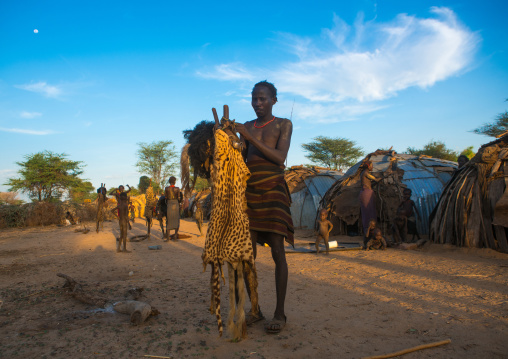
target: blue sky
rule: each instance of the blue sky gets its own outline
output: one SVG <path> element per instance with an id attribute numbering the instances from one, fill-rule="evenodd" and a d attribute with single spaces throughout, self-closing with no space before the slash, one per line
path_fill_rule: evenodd
<path id="1" fill-rule="evenodd" d="M 68 154 L 70 159 L 82 161 L 86 164 L 84 176 L 96 186 L 105 181 L 109 187 L 124 184 L 138 185 L 140 175 L 135 168 L 137 143 L 170 139 L 179 151 L 184 144 L 182 132 L 202 120 L 212 120 L 211 108 L 229 104 L 231 117 L 242 123 L 255 117 L 250 104 L 250 92 L 254 83 L 265 79 L 274 83 L 280 92 L 274 109 L 275 116 L 292 118 L 294 129 L 287 165 L 309 164 L 300 145 L 317 136 L 344 137 L 355 141 L 367 152 L 392 146 L 401 153 L 409 146 L 420 148 L 431 140 L 439 140 L 458 152 L 473 144 L 475 150 L 491 139 L 469 132 L 508 109 L 508 26 L 505 18 L 508 8 L 507 1 L 277 1 L 248 3 L 228 2 L 147 2 L 143 5 L 138 1 L 6 1 L 0 1 L 0 184 L 16 175 L 17 165 L 28 154 L 46 150 Z M 6 185 L 0 185 L 0 191 L 7 191 Z"/>

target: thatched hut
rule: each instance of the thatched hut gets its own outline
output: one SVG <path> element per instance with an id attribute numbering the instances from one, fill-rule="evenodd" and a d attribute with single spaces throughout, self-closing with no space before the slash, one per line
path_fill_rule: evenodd
<path id="1" fill-rule="evenodd" d="M 323 196 L 326 192 L 343 174 L 342 172 L 328 169 L 323 167 L 306 167 L 301 165 L 290 167 L 285 173 L 285 177 L 291 196 L 291 213 L 295 229 L 310 229 L 314 228 L 317 210 L 320 202 Z"/>
<path id="2" fill-rule="evenodd" d="M 345 175 L 326 192 L 320 204 L 320 208 L 328 208 L 331 213 L 331 220 L 334 225 L 333 234 L 343 234 L 358 235 L 362 234 L 362 228 L 359 195 L 361 190 L 360 176 L 362 164 L 369 159 L 373 165 L 372 175 L 384 178 L 374 188 L 378 221 L 385 234 L 389 233 L 390 225 L 402 200 L 402 194 L 405 187 L 412 190 L 412 198 L 421 216 L 417 221 L 417 229 L 420 234 L 428 234 L 429 217 L 436 204 L 443 189 L 452 176 L 457 167 L 455 162 L 422 156 L 406 154 L 397 154 L 393 151 L 385 151 L 379 150 L 368 155 L 361 161 L 347 171 Z"/>
<path id="3" fill-rule="evenodd" d="M 463 247 L 485 247 L 508 253 L 507 233 L 508 223 L 508 193 L 505 192 L 508 175 L 508 134 L 496 140 L 482 146 L 474 157 L 463 167 L 457 171 L 444 190 L 432 216 L 430 227 L 430 237 L 434 242 L 451 244 Z"/>

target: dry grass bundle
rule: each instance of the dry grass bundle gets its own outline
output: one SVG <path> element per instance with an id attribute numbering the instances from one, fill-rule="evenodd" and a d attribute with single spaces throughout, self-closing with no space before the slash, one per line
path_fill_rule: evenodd
<path id="1" fill-rule="evenodd" d="M 451 244 L 463 247 L 484 247 L 502 251 L 508 253 L 507 232 L 508 220 L 507 207 L 502 205 L 502 198 L 506 188 L 505 179 L 508 174 L 508 134 L 497 140 L 482 146 L 477 153 L 464 167 L 457 171 L 444 190 L 431 218 L 430 231 L 430 237 L 434 242 Z"/>

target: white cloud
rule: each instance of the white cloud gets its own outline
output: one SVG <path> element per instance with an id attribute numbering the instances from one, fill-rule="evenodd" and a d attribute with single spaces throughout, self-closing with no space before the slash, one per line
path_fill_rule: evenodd
<path id="1" fill-rule="evenodd" d="M 20 113 L 20 117 L 23 118 L 27 119 L 31 119 L 42 116 L 42 114 L 38 112 L 31 112 L 23 111 Z"/>
<path id="2" fill-rule="evenodd" d="M 210 79 L 214 79 L 226 81 L 236 81 L 240 80 L 253 81 L 254 77 L 252 73 L 245 69 L 241 64 L 237 63 L 233 63 L 231 64 L 223 64 L 215 66 L 214 71 L 210 72 L 198 72 L 198 75 L 204 78 Z"/>
<path id="3" fill-rule="evenodd" d="M 349 104 L 335 103 L 304 102 L 300 103 L 295 103 L 293 116 L 297 119 L 301 119 L 308 122 L 319 123 L 333 123 L 357 120 L 360 116 L 373 113 L 386 107 L 386 106 L 372 104 Z"/>
<path id="4" fill-rule="evenodd" d="M 50 85 L 49 85 L 45 82 L 38 82 L 38 83 L 22 85 L 17 85 L 14 87 L 28 91 L 42 94 L 47 97 L 53 98 L 57 98 L 61 96 L 62 94 L 62 89 L 56 86 Z"/>
<path id="5" fill-rule="evenodd" d="M 0 172 L 0 176 L 5 176 L 10 175 L 16 173 L 16 170 L 12 169 L 1 169 Z"/>
<path id="6" fill-rule="evenodd" d="M 205 78 L 232 81 L 249 81 L 266 78 L 275 83 L 280 92 L 296 96 L 300 103 L 299 117 L 315 120 L 317 115 L 322 122 L 335 122 L 375 111 L 383 107 L 368 104 L 395 96 L 401 91 L 414 87 L 427 88 L 452 76 L 457 76 L 470 68 L 481 40 L 480 36 L 459 22 L 454 12 L 448 8 L 432 7 L 428 19 L 399 13 L 391 22 L 381 23 L 374 20 L 365 22 L 361 13 L 351 27 L 336 15 L 333 20 L 335 25 L 330 29 L 323 29 L 321 38 L 312 39 L 291 34 L 280 34 L 280 47 L 297 56 L 296 62 L 274 63 L 275 56 L 270 56 L 270 64 L 259 63 L 258 67 L 268 65 L 268 70 L 239 63 L 233 63 L 217 65 L 212 72 L 197 74 Z"/>
<path id="7" fill-rule="evenodd" d="M 352 38 L 347 37 L 349 30 L 343 22 L 336 19 L 334 28 L 323 32 L 334 46 L 326 48 L 315 44 L 313 50 L 303 49 L 299 55 L 300 61 L 284 64 L 272 73 L 272 77 L 282 91 L 299 95 L 311 101 L 328 102 L 340 102 L 346 99 L 361 101 L 381 100 L 394 96 L 398 92 L 414 86 L 425 88 L 433 85 L 437 82 L 458 74 L 470 65 L 480 40 L 479 36 L 459 23 L 454 13 L 448 8 L 432 8 L 431 12 L 435 14 L 437 18 L 422 19 L 400 13 L 393 22 L 381 24 L 370 22 L 355 26 L 356 33 L 351 33 Z"/>
<path id="8" fill-rule="evenodd" d="M 5 132 L 18 133 L 22 134 L 37 135 L 45 135 L 54 134 L 55 132 L 51 130 L 41 130 L 43 131 L 26 129 L 8 128 L 1 128 L 0 126 L 0 131 Z"/>

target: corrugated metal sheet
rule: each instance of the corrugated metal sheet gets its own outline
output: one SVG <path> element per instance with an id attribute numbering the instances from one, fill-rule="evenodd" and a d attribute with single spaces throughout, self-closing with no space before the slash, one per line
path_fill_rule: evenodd
<path id="1" fill-rule="evenodd" d="M 439 199 L 439 197 L 443 190 L 444 186 L 441 180 L 437 179 L 436 177 L 430 178 L 426 177 L 418 178 L 406 178 L 406 174 L 405 172 L 402 182 L 407 185 L 408 188 L 412 190 L 412 194 L 411 199 L 414 201 L 420 215 L 417 219 L 417 229 L 420 234 L 428 234 L 429 222 L 429 217 Z"/>
<path id="2" fill-rule="evenodd" d="M 305 187 L 301 191 L 293 193 L 291 196 L 292 201 L 291 208 L 291 212 L 295 228 L 305 228 L 310 229 L 314 228 L 318 206 L 323 196 L 326 192 L 341 176 L 335 174 L 333 175 L 322 175 L 321 173 L 317 176 L 307 177 L 305 180 Z"/>
<path id="3" fill-rule="evenodd" d="M 322 175 L 314 177 L 308 177 L 305 181 L 307 187 L 314 201 L 315 208 L 317 209 L 321 200 L 323 196 L 326 192 L 336 181 L 339 177 L 321 176 Z"/>

